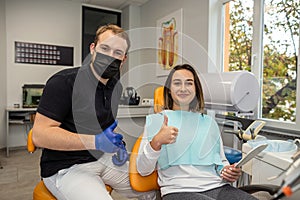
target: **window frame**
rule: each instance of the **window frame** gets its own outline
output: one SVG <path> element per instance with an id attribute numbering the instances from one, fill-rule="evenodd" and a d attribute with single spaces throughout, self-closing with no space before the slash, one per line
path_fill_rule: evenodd
<path id="1" fill-rule="evenodd" d="M 252 58 L 251 67 L 251 71 L 255 76 L 259 82 L 260 88 L 260 93 L 262 94 L 263 74 L 263 29 L 264 7 L 264 0 L 253 0 L 254 4 L 253 13 L 253 34 L 251 60 Z M 269 127 L 271 129 L 280 130 L 285 133 L 291 132 L 300 135 L 300 73 L 300 61 L 299 57 L 300 53 L 300 47 L 298 47 L 297 73 L 296 104 L 296 122 L 283 122 L 275 120 L 263 118 L 262 117 L 261 109 L 262 111 L 262 96 L 261 94 L 258 103 L 258 105 L 254 111 L 254 119 L 261 119 L 267 122 L 266 129 Z M 218 12 L 220 24 L 218 24 L 220 29 L 218 38 L 221 42 L 219 44 L 218 48 L 221 49 L 220 56 L 219 55 L 220 60 L 217 60 L 216 63 L 220 63 L 220 72 L 223 72 L 223 59 L 224 61 L 223 55 L 224 43 L 223 39 L 224 33 L 224 5 L 233 0 L 219 0 L 218 3 L 219 8 Z M 300 42 L 300 36 L 299 38 L 299 44 Z"/>

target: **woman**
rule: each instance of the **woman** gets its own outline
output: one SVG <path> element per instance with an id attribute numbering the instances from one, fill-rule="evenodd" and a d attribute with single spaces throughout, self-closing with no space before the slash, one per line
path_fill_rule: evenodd
<path id="1" fill-rule="evenodd" d="M 187 199 L 191 200 L 214 199 L 230 200 L 253 199 L 257 199 L 247 193 L 231 186 L 229 183 L 237 180 L 241 174 L 241 169 L 229 164 L 224 154 L 222 141 L 217 123 L 209 116 L 203 114 L 204 102 L 202 87 L 196 72 L 189 64 L 175 66 L 171 71 L 166 81 L 164 88 L 164 110 L 160 113 L 147 116 L 146 124 L 143 138 L 137 159 L 137 168 L 140 174 L 144 176 L 148 175 L 156 169 L 158 170 L 158 182 L 160 186 L 163 200 L 177 200 Z"/>

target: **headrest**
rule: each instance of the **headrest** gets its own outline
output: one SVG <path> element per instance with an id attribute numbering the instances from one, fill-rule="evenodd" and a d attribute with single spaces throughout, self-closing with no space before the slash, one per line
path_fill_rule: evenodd
<path id="1" fill-rule="evenodd" d="M 154 113 L 158 113 L 162 111 L 164 104 L 164 99 L 163 94 L 164 88 L 165 87 L 161 86 L 157 88 L 156 88 L 154 92 Z"/>

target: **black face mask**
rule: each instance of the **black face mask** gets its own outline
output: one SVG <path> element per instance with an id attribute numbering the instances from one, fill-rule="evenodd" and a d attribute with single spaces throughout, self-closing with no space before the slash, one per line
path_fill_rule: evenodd
<path id="1" fill-rule="evenodd" d="M 115 75 L 119 74 L 120 67 L 122 60 L 117 59 L 107 55 L 97 52 L 96 51 L 96 56 L 93 65 L 94 69 L 98 75 L 105 79 L 109 79 L 115 76 Z"/>

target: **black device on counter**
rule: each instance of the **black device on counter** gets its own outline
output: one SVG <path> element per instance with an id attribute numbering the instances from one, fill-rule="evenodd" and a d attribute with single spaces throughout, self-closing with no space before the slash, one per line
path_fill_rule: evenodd
<path id="1" fill-rule="evenodd" d="M 121 95 L 120 104 L 123 105 L 139 105 L 140 100 L 140 96 L 138 96 L 136 90 L 132 87 L 127 87 L 123 93 L 122 97 Z"/>
<path id="2" fill-rule="evenodd" d="M 24 84 L 22 88 L 23 90 L 23 108 L 36 108 L 38 105 L 43 92 L 44 86 L 46 85 L 38 84 Z"/>

